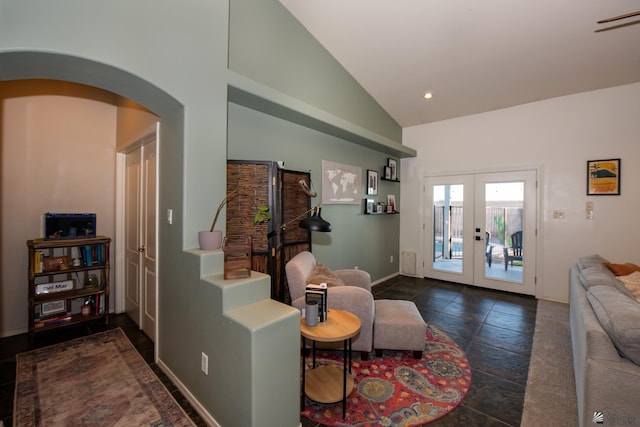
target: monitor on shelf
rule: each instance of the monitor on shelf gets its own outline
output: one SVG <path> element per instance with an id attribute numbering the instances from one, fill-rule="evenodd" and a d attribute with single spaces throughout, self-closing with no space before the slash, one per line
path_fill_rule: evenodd
<path id="1" fill-rule="evenodd" d="M 45 213 L 45 240 L 79 239 L 80 238 L 92 238 L 96 237 L 96 214 L 92 213 Z"/>

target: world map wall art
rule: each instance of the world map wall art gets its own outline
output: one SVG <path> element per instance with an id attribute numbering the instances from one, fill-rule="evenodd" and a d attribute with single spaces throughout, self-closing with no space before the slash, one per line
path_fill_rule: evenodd
<path id="1" fill-rule="evenodd" d="M 324 160 L 322 162 L 322 204 L 354 204 L 359 205 L 361 202 L 361 186 L 362 180 L 360 167 Z"/>

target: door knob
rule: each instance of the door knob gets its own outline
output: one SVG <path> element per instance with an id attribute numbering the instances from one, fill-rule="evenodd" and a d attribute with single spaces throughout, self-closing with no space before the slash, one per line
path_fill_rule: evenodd
<path id="1" fill-rule="evenodd" d="M 137 251 L 141 253 L 145 251 L 145 247 L 143 246 L 140 247 L 139 246 L 137 250 L 139 250 Z"/>

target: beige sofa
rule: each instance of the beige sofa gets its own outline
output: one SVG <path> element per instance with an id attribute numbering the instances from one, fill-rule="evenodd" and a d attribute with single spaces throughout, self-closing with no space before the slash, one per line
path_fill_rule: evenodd
<path id="1" fill-rule="evenodd" d="M 640 341 L 640 304 L 627 294 L 614 275 L 604 264 L 606 260 L 597 255 L 580 258 L 570 271 L 570 323 L 579 420 L 579 426 L 602 425 L 640 425 Z"/>

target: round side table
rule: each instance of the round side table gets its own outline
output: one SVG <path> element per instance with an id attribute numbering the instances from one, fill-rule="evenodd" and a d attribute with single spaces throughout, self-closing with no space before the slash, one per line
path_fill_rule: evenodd
<path id="1" fill-rule="evenodd" d="M 352 392 L 354 385 L 354 380 L 351 374 L 351 340 L 360 331 L 361 323 L 358 317 L 352 313 L 343 310 L 329 309 L 326 321 L 320 322 L 316 325 L 311 327 L 305 324 L 305 319 L 301 317 L 300 324 L 302 339 L 302 384 L 301 409 L 304 409 L 304 401 L 305 397 L 319 403 L 334 403 L 342 400 L 343 408 L 343 420 L 346 415 L 346 398 Z M 336 342 L 344 341 L 344 363 L 342 367 L 336 364 L 316 366 L 316 342 Z M 313 367 L 309 370 L 305 369 L 305 357 L 306 339 L 312 340 Z"/>

